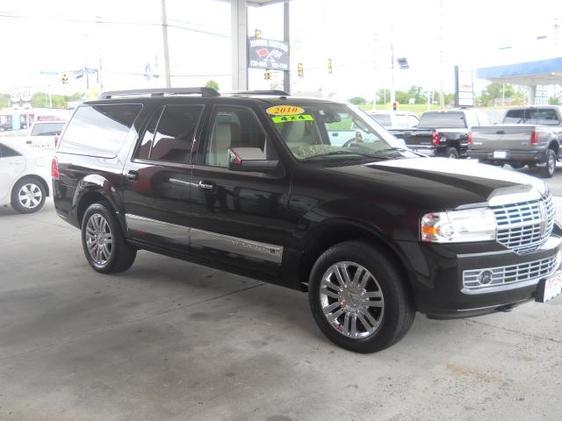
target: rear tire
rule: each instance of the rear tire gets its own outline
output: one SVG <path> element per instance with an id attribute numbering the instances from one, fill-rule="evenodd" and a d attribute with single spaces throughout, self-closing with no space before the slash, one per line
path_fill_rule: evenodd
<path id="1" fill-rule="evenodd" d="M 398 342 L 407 332 L 411 326 L 415 317 L 415 308 L 409 293 L 398 269 L 387 254 L 365 243 L 357 241 L 350 241 L 335 245 L 321 255 L 313 266 L 309 280 L 309 302 L 314 319 L 323 333 L 335 344 L 345 349 L 360 353 L 370 353 L 382 350 Z"/>
<path id="2" fill-rule="evenodd" d="M 117 273 L 129 269 L 134 262 L 137 250 L 128 244 L 125 239 L 118 221 L 113 211 L 104 203 L 94 203 L 88 207 L 83 216 L 81 229 L 82 233 L 82 244 L 85 256 L 88 262 L 95 271 L 102 273 Z"/>
<path id="3" fill-rule="evenodd" d="M 551 149 L 546 150 L 545 164 L 543 168 L 542 166 L 540 173 L 543 178 L 550 178 L 554 175 L 556 168 L 557 157 L 555 151 Z"/>
<path id="4" fill-rule="evenodd" d="M 452 159 L 459 159 L 459 153 L 457 149 L 453 147 L 449 147 L 451 148 L 447 148 L 446 153 L 446 157 Z"/>
<path id="5" fill-rule="evenodd" d="M 24 177 L 17 182 L 14 186 L 11 193 L 11 206 L 18 212 L 24 214 L 33 213 L 39 211 L 44 205 L 47 193 L 43 184 L 37 177 Z"/>
<path id="6" fill-rule="evenodd" d="M 526 165 L 523 163 L 517 162 L 513 162 L 509 165 L 514 169 L 521 169 Z"/>

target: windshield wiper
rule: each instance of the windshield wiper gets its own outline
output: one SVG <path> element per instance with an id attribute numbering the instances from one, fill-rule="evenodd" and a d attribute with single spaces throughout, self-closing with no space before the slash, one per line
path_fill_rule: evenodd
<path id="1" fill-rule="evenodd" d="M 309 160 L 325 158 L 330 156 L 343 155 L 355 155 L 359 157 L 377 158 L 381 158 L 377 156 L 370 153 L 368 153 L 370 154 L 353 151 L 336 150 L 338 151 L 332 151 L 308 157 L 303 159 L 302 161 L 307 161 Z"/>

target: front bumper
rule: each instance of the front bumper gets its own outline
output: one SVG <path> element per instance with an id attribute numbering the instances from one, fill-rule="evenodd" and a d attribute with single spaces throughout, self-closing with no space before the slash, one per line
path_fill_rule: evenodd
<path id="1" fill-rule="evenodd" d="M 552 235 L 542 247 L 531 253 L 519 255 L 512 251 L 495 245 L 486 249 L 494 251 L 479 251 L 474 243 L 468 250 L 460 244 L 454 245 L 420 244 L 418 253 L 412 260 L 415 272 L 413 286 L 416 304 L 419 311 L 435 318 L 459 318 L 480 315 L 503 309 L 519 303 L 534 299 L 538 283 L 559 269 L 562 244 L 561 237 Z M 495 276 L 489 285 L 477 285 L 479 274 L 484 271 L 488 271 Z M 499 284 L 503 272 L 509 282 Z M 409 255 L 413 251 L 410 244 Z"/>
<path id="2" fill-rule="evenodd" d="M 504 162 L 534 163 L 541 163 L 545 161 L 545 150 L 505 150 L 505 158 L 495 158 L 494 155 L 495 150 L 475 150 L 469 149 L 468 156 L 472 159 L 477 159 L 481 161 Z"/>

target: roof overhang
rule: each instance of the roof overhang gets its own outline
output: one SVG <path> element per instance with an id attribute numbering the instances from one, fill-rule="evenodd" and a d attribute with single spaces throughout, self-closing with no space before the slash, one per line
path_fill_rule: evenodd
<path id="1" fill-rule="evenodd" d="M 521 85 L 541 85 L 562 84 L 562 57 L 547 59 L 528 62 L 482 68 L 476 70 L 477 78 L 496 82 L 509 83 Z"/>

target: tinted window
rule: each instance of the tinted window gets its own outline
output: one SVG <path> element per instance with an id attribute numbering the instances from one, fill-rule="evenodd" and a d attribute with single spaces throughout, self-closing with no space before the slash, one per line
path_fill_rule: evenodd
<path id="1" fill-rule="evenodd" d="M 409 129 L 414 127 L 418 125 L 418 120 L 416 117 L 409 115 L 396 115 L 396 119 L 395 117 L 396 123 L 396 128 L 405 129 Z"/>
<path id="2" fill-rule="evenodd" d="M 506 114 L 504 121 L 507 124 L 531 124 L 554 125 L 558 125 L 559 121 L 555 110 L 551 109 L 519 109 L 517 110 L 509 110 Z"/>
<path id="3" fill-rule="evenodd" d="M 460 112 L 426 112 L 422 114 L 418 127 L 423 128 L 463 128 L 467 127 L 465 119 L 464 113 Z"/>
<path id="4" fill-rule="evenodd" d="M 92 105 L 80 106 L 75 113 L 66 130 L 59 149 L 60 152 L 83 154 L 105 157 L 115 157 L 125 142 L 130 129 L 142 108 L 140 104 L 113 104 L 111 105 Z"/>
<path id="5" fill-rule="evenodd" d="M 0 144 L 0 158 L 5 158 L 9 157 L 20 156 L 20 154 L 13 149 L 2 144 Z"/>
<path id="6" fill-rule="evenodd" d="M 186 163 L 187 155 L 191 148 L 196 127 L 202 111 L 202 106 L 182 106 L 168 105 L 165 108 L 158 122 L 157 128 L 151 141 L 147 136 L 150 137 L 150 126 L 148 132 L 143 140 L 143 143 L 151 143 L 150 160 L 178 163 Z"/>
<path id="7" fill-rule="evenodd" d="M 390 127 L 392 124 L 390 115 L 386 114 L 373 114 L 372 116 L 374 117 L 376 121 L 384 127 Z"/>
<path id="8" fill-rule="evenodd" d="M 228 149 L 232 147 L 258 148 L 263 152 L 265 160 L 265 154 L 266 136 L 251 110 L 245 108 L 225 107 L 219 107 L 215 113 L 205 156 L 205 163 L 212 166 L 228 167 Z"/>
<path id="9" fill-rule="evenodd" d="M 31 136 L 50 136 L 59 135 L 64 127 L 64 122 L 59 123 L 50 123 L 38 124 L 34 125 L 32 129 Z"/>
<path id="10" fill-rule="evenodd" d="M 163 111 L 163 107 L 156 111 L 151 119 L 149 124 L 142 137 L 141 141 L 135 154 L 135 159 L 148 160 L 150 156 L 150 151 L 154 137 L 156 126 L 161 116 Z"/>

